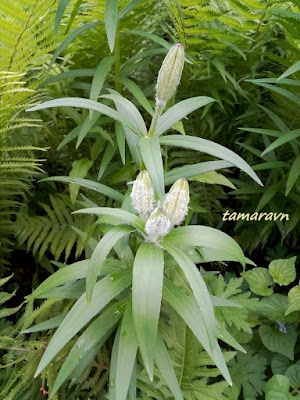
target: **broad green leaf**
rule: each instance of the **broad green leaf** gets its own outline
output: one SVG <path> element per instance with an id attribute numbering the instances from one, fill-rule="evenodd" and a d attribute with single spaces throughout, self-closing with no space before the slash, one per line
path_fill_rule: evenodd
<path id="1" fill-rule="evenodd" d="M 207 336 L 208 336 L 211 349 L 215 346 L 216 342 L 216 321 L 214 313 L 213 308 L 212 302 L 206 285 L 200 272 L 195 265 L 189 258 L 186 254 L 176 247 L 169 244 L 165 244 L 163 241 L 161 244 L 164 249 L 176 260 L 180 267 L 183 271 L 192 290 L 203 318 L 204 322 L 205 329 L 207 330 Z"/>
<path id="2" fill-rule="evenodd" d="M 112 94 L 107 95 L 103 95 L 100 97 L 113 100 L 115 103 L 121 105 L 128 118 L 135 127 L 135 132 L 139 133 L 139 136 L 145 136 L 147 133 L 147 129 L 143 118 L 136 106 L 130 101 L 124 97 L 122 96 L 117 92 L 111 89 L 108 91 Z"/>
<path id="3" fill-rule="evenodd" d="M 46 321 L 27 329 L 22 332 L 23 334 L 35 332 L 52 329 L 58 327 L 62 322 L 68 313 L 69 312 L 65 312 L 55 317 L 51 318 Z"/>
<path id="4" fill-rule="evenodd" d="M 50 276 L 33 291 L 33 293 L 27 296 L 27 301 L 31 301 L 44 293 L 50 290 L 66 283 L 70 281 L 85 278 L 87 273 L 88 265 L 89 260 L 83 260 L 74 263 L 65 267 L 60 269 Z"/>
<path id="5" fill-rule="evenodd" d="M 112 300 L 127 287 L 130 285 L 132 277 L 132 271 L 129 269 L 125 269 L 117 273 L 115 273 L 108 276 L 97 282 L 94 288 L 94 295 L 90 303 L 87 303 L 85 294 L 82 295 L 76 302 L 52 338 L 40 362 L 35 375 L 36 376 L 47 366 L 58 353 L 83 327 L 107 305 Z"/>
<path id="6" fill-rule="evenodd" d="M 162 199 L 165 193 L 164 188 L 164 177 L 162 156 L 159 142 L 159 138 L 154 137 L 148 138 L 142 138 L 140 142 L 140 148 L 141 154 L 147 170 L 148 171 L 154 188 L 160 200 Z"/>
<path id="7" fill-rule="evenodd" d="M 97 245 L 89 261 L 89 265 L 87 273 L 86 282 L 86 293 L 87 301 L 90 302 L 93 294 L 93 290 L 97 280 L 98 275 L 99 275 L 106 258 L 111 250 L 114 246 L 122 237 L 126 235 L 134 229 L 126 225 L 119 225 L 109 230 L 102 238 Z"/>
<path id="8" fill-rule="evenodd" d="M 106 32 L 107 37 L 110 50 L 112 52 L 114 51 L 114 47 L 116 34 L 118 18 L 118 0 L 106 0 L 105 3 L 105 10 L 104 17 Z"/>
<path id="9" fill-rule="evenodd" d="M 82 159 L 74 161 L 72 164 L 72 168 L 70 172 L 70 178 L 85 178 L 89 170 L 93 164 L 93 161 L 90 160 L 86 158 L 82 158 Z M 73 205 L 74 204 L 75 204 L 79 191 L 80 187 L 80 185 L 72 183 L 69 186 L 71 200 Z"/>
<path id="10" fill-rule="evenodd" d="M 135 364 L 136 357 L 138 346 L 133 322 L 132 309 L 132 304 L 131 299 L 128 302 L 121 326 L 117 357 L 115 385 L 116 385 L 116 400 L 126 400 L 131 378 Z"/>
<path id="11" fill-rule="evenodd" d="M 196 164 L 188 165 L 181 167 L 175 168 L 165 173 L 164 178 L 164 182 L 166 186 L 174 183 L 178 179 L 183 177 L 188 178 L 192 177 L 196 175 L 203 174 L 207 172 L 214 171 L 218 169 L 227 168 L 233 167 L 233 165 L 226 161 L 207 161 L 209 162 L 204 162 Z"/>
<path id="12" fill-rule="evenodd" d="M 290 365 L 291 361 L 286 357 L 280 354 L 276 354 L 273 358 L 271 362 L 272 373 L 275 374 L 279 374 L 284 375 Z"/>
<path id="13" fill-rule="evenodd" d="M 132 284 L 132 307 L 134 324 L 138 342 L 144 364 L 150 379 L 153 380 L 153 367 L 156 343 L 156 339 L 160 312 L 162 292 L 164 263 L 163 251 L 155 245 L 144 243 L 138 248 L 134 262 Z"/>
<path id="14" fill-rule="evenodd" d="M 209 97 L 204 96 L 200 96 L 184 100 L 176 104 L 169 109 L 163 114 L 161 116 L 158 120 L 158 122 L 154 133 L 157 137 L 161 135 L 169 129 L 177 122 L 184 118 L 189 114 L 197 109 L 215 101 L 214 99 Z"/>
<path id="15" fill-rule="evenodd" d="M 293 163 L 291 168 L 289 174 L 286 185 L 286 190 L 285 195 L 287 196 L 293 187 L 300 175 L 300 156 L 298 156 Z"/>
<path id="16" fill-rule="evenodd" d="M 64 362 L 58 374 L 52 389 L 50 397 L 51 399 L 57 391 L 70 375 L 79 364 L 80 366 L 81 359 L 91 351 L 103 338 L 106 334 L 118 321 L 121 317 L 124 311 L 124 304 L 116 303 L 111 306 L 98 317 L 92 323 L 79 338 L 69 353 Z"/>
<path id="17" fill-rule="evenodd" d="M 215 249 L 219 253 L 221 252 L 228 255 L 230 260 L 234 260 L 239 262 L 245 267 L 245 258 L 242 250 L 236 241 L 228 235 L 216 229 L 204 226 L 200 226 L 187 226 L 174 229 L 164 238 L 164 243 L 175 245 L 191 246 L 211 249 Z M 220 260 L 219 256 L 217 259 Z"/>
<path id="18" fill-rule="evenodd" d="M 168 136 L 160 138 L 160 143 L 164 145 L 187 148 L 196 150 L 217 157 L 230 163 L 234 165 L 246 173 L 255 181 L 262 186 L 263 185 L 259 178 L 256 174 L 251 168 L 242 158 L 232 151 L 223 146 L 216 143 L 208 140 L 190 136 L 168 135 Z"/>
<path id="19" fill-rule="evenodd" d="M 70 1 L 71 0 L 60 0 L 59 4 L 57 8 L 55 19 L 54 32 L 54 34 L 57 34 L 58 29 L 65 10 Z"/>
<path id="20" fill-rule="evenodd" d="M 287 315 L 295 311 L 299 311 L 300 309 L 300 286 L 298 285 L 297 285 L 290 290 L 288 294 L 288 307 L 286 311 L 286 315 Z"/>
<path id="21" fill-rule="evenodd" d="M 294 315 L 289 317 L 285 316 L 288 304 L 288 300 L 287 296 L 279 293 L 274 293 L 274 294 L 262 298 L 258 305 L 257 310 L 259 314 L 266 318 L 270 320 L 284 322 L 293 322 Z"/>
<path id="22" fill-rule="evenodd" d="M 269 272 L 266 268 L 257 267 L 249 271 L 242 273 L 243 278 L 247 281 L 250 287 L 250 290 L 254 293 L 258 295 L 264 296 L 268 296 L 272 294 L 273 292 L 273 288 L 274 282 Z"/>
<path id="23" fill-rule="evenodd" d="M 286 143 L 298 138 L 299 136 L 300 138 L 300 129 L 295 129 L 297 130 L 290 131 L 286 133 L 283 134 L 265 149 L 261 155 L 263 158 L 263 156 L 271 151 L 272 151 Z"/>
<path id="24" fill-rule="evenodd" d="M 166 278 L 164 278 L 163 295 L 163 299 L 169 303 L 185 322 L 199 341 L 205 350 L 212 359 L 219 370 L 230 386 L 232 383 L 229 372 L 222 353 L 218 344 L 217 341 L 213 349 L 210 348 L 209 341 L 206 330 L 203 329 L 204 321 L 200 313 L 196 302 L 191 297 L 186 295 L 183 291 Z"/>
<path id="25" fill-rule="evenodd" d="M 284 285 L 284 286 L 288 285 L 293 282 L 296 278 L 296 271 L 295 267 L 296 257 L 290 257 L 292 258 L 284 259 L 279 259 L 271 261 L 269 265 L 269 271 L 273 278 L 274 282 L 278 283 L 280 286 Z"/>
<path id="26" fill-rule="evenodd" d="M 155 361 L 164 379 L 171 391 L 174 396 L 175 400 L 184 400 L 177 379 L 176 375 L 169 356 L 166 346 L 161 335 L 159 331 L 157 334 L 156 350 L 155 357 Z"/>
<path id="27" fill-rule="evenodd" d="M 83 32 L 89 29 L 91 29 L 97 26 L 101 25 L 101 22 L 92 22 L 94 23 L 89 23 L 81 25 L 81 26 L 76 29 L 62 42 L 53 55 L 49 64 L 48 70 L 49 69 L 50 70 L 53 64 L 65 48 L 79 35 Z"/>
<path id="28" fill-rule="evenodd" d="M 141 134 L 134 124 L 125 116 L 120 114 L 120 113 L 106 105 L 97 102 L 89 99 L 80 98 L 72 97 L 67 98 L 63 98 L 55 100 L 50 100 L 26 110 L 27 111 L 35 111 L 48 108 L 55 107 L 75 107 L 87 109 L 97 111 L 127 126 L 134 132 L 138 135 Z"/>
<path id="29" fill-rule="evenodd" d="M 265 392 L 266 394 L 265 400 L 291 400 L 294 398 L 290 395 L 289 391 L 290 383 L 288 378 L 282 375 L 274 375 L 268 382 L 266 386 Z"/>
<path id="30" fill-rule="evenodd" d="M 88 189 L 93 190 L 104 195 L 109 197 L 115 200 L 122 202 L 124 198 L 124 196 L 120 193 L 113 189 L 107 186 L 100 183 L 85 179 L 60 176 L 56 176 L 52 177 L 46 178 L 40 181 L 55 181 L 69 183 L 78 185 Z"/>
<path id="31" fill-rule="evenodd" d="M 108 215 L 117 218 L 126 223 L 134 227 L 143 232 L 144 232 L 145 223 L 137 216 L 131 213 L 118 208 L 100 207 L 96 207 L 94 208 L 90 208 L 79 210 L 74 212 L 74 214 L 80 213 L 83 214 L 88 213 L 86 214 L 104 215 Z"/>
<path id="32" fill-rule="evenodd" d="M 153 115 L 154 111 L 151 105 L 141 89 L 140 88 L 135 82 L 129 79 L 124 78 L 122 79 L 121 80 L 122 84 L 132 93 L 135 98 L 151 116 Z"/>
<path id="33" fill-rule="evenodd" d="M 280 81 L 280 80 L 289 76 L 299 71 L 300 69 L 300 61 L 298 61 L 289 68 L 282 74 L 280 76 L 277 80 Z"/>
<path id="34" fill-rule="evenodd" d="M 300 365 L 298 364 L 293 364 L 295 365 L 291 365 L 287 370 L 285 374 L 285 376 L 289 378 L 290 384 L 293 388 L 299 388 L 300 386 Z"/>
<path id="35" fill-rule="evenodd" d="M 232 183 L 232 182 L 227 179 L 224 175 L 220 174 L 215 171 L 211 171 L 209 172 L 201 173 L 201 174 L 194 176 L 190 178 L 191 181 L 195 181 L 203 183 L 224 185 L 233 189 L 237 189 L 236 188 Z"/>
<path id="36" fill-rule="evenodd" d="M 297 339 L 297 334 L 292 324 L 286 324 L 286 332 L 281 332 L 279 327 L 272 328 L 271 326 L 263 325 L 259 326 L 259 334 L 262 341 L 265 347 L 269 350 L 283 355 L 287 357 L 291 360 L 294 360 L 294 349 Z"/>

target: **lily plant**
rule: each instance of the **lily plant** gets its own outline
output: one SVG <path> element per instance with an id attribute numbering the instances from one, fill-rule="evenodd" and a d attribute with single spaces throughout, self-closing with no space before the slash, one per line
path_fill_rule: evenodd
<path id="1" fill-rule="evenodd" d="M 149 130 L 136 106 L 114 90 L 99 97 L 113 101 L 116 109 L 91 99 L 67 98 L 49 101 L 34 107 L 30 111 L 51 107 L 64 106 L 80 107 L 109 116 L 121 124 L 131 154 L 141 172 L 136 177 L 129 195 L 124 195 L 104 185 L 84 179 L 65 177 L 53 177 L 48 179 L 77 184 L 98 191 L 122 203 L 121 208 L 98 207 L 86 198 L 86 204 L 92 206 L 74 212 L 100 216 L 96 224 L 103 224 L 103 235 L 99 241 L 87 235 L 87 244 L 91 255 L 86 259 L 61 268 L 40 285 L 27 299 L 58 297 L 76 299 L 75 303 L 69 311 L 27 331 L 42 329 L 57 328 L 40 361 L 36 374 L 40 374 L 54 359 L 63 347 L 79 334 L 78 338 L 67 356 L 50 393 L 51 399 L 66 380 L 78 378 L 110 336 L 114 336 L 111 358 L 109 400 L 126 400 L 128 395 L 135 399 L 137 362 L 144 366 L 150 379 L 154 378 L 154 365 L 158 368 L 175 399 L 180 400 L 184 399 L 159 323 L 164 316 L 161 312 L 162 303 L 166 303 L 174 309 L 193 333 L 227 382 L 231 386 L 231 378 L 219 344 L 218 339 L 243 352 L 241 347 L 225 328 L 220 329 L 215 318 L 214 307 L 240 307 L 225 299 L 211 296 L 204 279 L 196 264 L 214 261 L 233 261 L 241 263 L 244 267 L 247 260 L 238 244 L 228 235 L 216 229 L 200 225 L 180 226 L 185 220 L 188 211 L 189 189 L 187 178 L 209 171 L 236 166 L 245 172 L 259 184 L 260 180 L 248 164 L 234 152 L 214 142 L 188 135 L 164 135 L 176 123 L 193 111 L 214 101 L 211 97 L 199 96 L 182 101 L 164 111 L 169 100 L 173 97 L 181 78 L 184 61 L 184 48 L 179 44 L 174 44 L 170 49 L 160 69 L 156 89 L 156 104 Z M 176 168 L 164 173 L 161 145 L 174 146 L 196 150 L 217 157 L 221 161 L 210 161 Z M 182 270 L 188 289 L 177 286 L 172 280 L 171 270 Z M 165 188 L 172 184 L 171 188 L 165 194 Z"/>

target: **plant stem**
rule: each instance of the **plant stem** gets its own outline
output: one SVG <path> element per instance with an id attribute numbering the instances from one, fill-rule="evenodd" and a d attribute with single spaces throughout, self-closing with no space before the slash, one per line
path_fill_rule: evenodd
<path id="1" fill-rule="evenodd" d="M 161 115 L 163 110 L 165 107 L 165 105 L 161 103 L 156 103 L 155 111 L 153 116 L 152 119 L 148 134 L 148 137 L 152 137 L 154 134 L 157 124 L 158 120 Z"/>

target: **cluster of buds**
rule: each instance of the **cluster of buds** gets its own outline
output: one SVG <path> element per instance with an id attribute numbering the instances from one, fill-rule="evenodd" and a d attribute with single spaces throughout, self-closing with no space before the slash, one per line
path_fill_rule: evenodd
<path id="1" fill-rule="evenodd" d="M 154 243 L 158 243 L 165 236 L 166 236 L 175 225 L 180 225 L 184 220 L 188 212 L 189 194 L 189 188 L 187 180 L 184 178 L 177 180 L 173 185 L 170 190 L 165 196 L 162 202 L 159 202 L 155 209 L 154 192 L 149 175 L 147 171 L 142 171 L 134 182 L 131 197 L 133 207 L 139 214 L 142 219 L 146 222 L 145 229 L 148 241 Z"/>

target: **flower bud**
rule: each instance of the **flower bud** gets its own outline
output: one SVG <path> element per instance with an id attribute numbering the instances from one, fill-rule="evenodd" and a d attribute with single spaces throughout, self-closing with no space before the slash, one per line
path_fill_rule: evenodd
<path id="1" fill-rule="evenodd" d="M 156 89 L 156 103 L 165 106 L 168 100 L 175 94 L 177 87 L 180 82 L 183 68 L 184 64 L 184 50 L 183 46 L 179 43 L 173 45 L 167 54 L 163 62 L 158 75 Z"/>
<path id="2" fill-rule="evenodd" d="M 154 190 L 148 172 L 145 170 L 140 172 L 133 184 L 131 195 L 131 199 L 133 207 L 139 214 L 140 218 L 145 221 L 153 210 L 155 205 L 154 196 Z"/>
<path id="3" fill-rule="evenodd" d="M 165 197 L 163 201 L 162 206 L 165 210 L 173 228 L 174 225 L 180 225 L 184 220 L 186 216 L 188 211 L 189 195 L 189 187 L 187 179 L 181 178 L 176 181 L 173 185 L 168 193 Z"/>
<path id="4" fill-rule="evenodd" d="M 146 223 L 145 230 L 148 235 L 148 239 L 150 242 L 157 243 L 161 237 L 162 238 L 168 234 L 171 228 L 171 224 L 169 219 L 165 211 L 162 207 L 157 207 L 151 214 Z"/>

